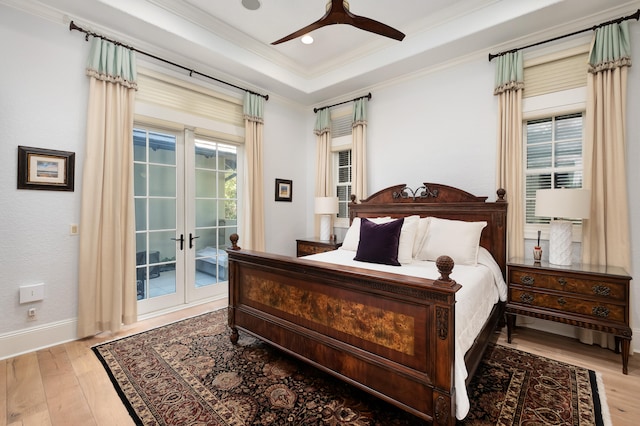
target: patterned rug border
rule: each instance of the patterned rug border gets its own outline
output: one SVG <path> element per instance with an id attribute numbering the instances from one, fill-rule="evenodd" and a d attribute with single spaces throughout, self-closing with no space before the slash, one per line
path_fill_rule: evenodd
<path id="1" fill-rule="evenodd" d="M 547 356 L 525 351 L 520 349 L 495 342 L 493 345 L 502 347 L 519 353 L 533 355 L 537 357 L 543 358 L 560 363 L 580 368 L 587 371 L 589 375 L 594 407 L 595 412 L 601 414 L 597 422 L 596 426 L 613 426 L 607 400 L 604 382 L 600 372 L 584 367 L 566 362 L 556 360 Z"/>
<path id="2" fill-rule="evenodd" d="M 136 425 L 144 426 L 145 424 L 136 412 L 134 407 L 127 397 L 107 361 L 99 351 L 99 347 L 116 342 L 134 338 L 146 333 L 156 330 L 160 330 L 182 322 L 213 314 L 227 309 L 223 307 L 216 309 L 182 318 L 141 331 L 104 341 L 91 346 L 92 351 L 98 359 L 108 376 L 121 401 L 126 408 L 131 418 Z M 601 373 L 590 369 L 565 362 L 555 360 L 546 356 L 528 352 L 496 342 L 492 345 L 498 346 L 521 353 L 533 355 L 538 357 L 573 366 L 587 370 L 590 380 L 591 388 L 593 399 L 594 411 L 600 416 L 596 418 L 596 426 L 613 426 L 607 401 L 606 390 Z"/>

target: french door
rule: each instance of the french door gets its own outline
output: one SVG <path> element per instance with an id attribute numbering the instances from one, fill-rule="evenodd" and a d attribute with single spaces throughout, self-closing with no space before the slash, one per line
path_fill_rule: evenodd
<path id="1" fill-rule="evenodd" d="M 198 137 L 191 130 L 175 131 L 158 129 L 136 125 L 133 136 L 134 155 L 136 230 L 136 280 L 139 315 L 208 299 L 228 296 L 226 250 L 229 235 L 237 231 L 237 146 L 210 138 Z"/>

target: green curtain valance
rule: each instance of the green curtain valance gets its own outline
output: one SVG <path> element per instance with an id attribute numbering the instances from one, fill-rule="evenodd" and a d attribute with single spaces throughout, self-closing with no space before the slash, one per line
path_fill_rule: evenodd
<path id="1" fill-rule="evenodd" d="M 137 77 L 135 52 L 128 48 L 97 37 L 93 37 L 91 43 L 90 51 L 87 63 L 87 75 L 91 76 L 97 79 L 117 83 L 130 88 L 137 89 Z"/>
<path id="2" fill-rule="evenodd" d="M 244 118 L 249 121 L 263 123 L 264 103 L 264 99 L 263 97 L 249 92 L 245 92 L 243 110 Z"/>
<path id="3" fill-rule="evenodd" d="M 317 111 L 316 116 L 316 121 L 314 129 L 314 133 L 319 136 L 325 133 L 330 132 L 330 113 L 329 108 L 324 108 Z"/>
<path id="4" fill-rule="evenodd" d="M 517 51 L 503 54 L 496 59 L 494 95 L 496 95 L 508 90 L 516 90 L 524 88 L 524 79 L 523 58 L 522 51 Z"/>
<path id="5" fill-rule="evenodd" d="M 367 98 L 361 98 L 355 101 L 354 100 L 352 119 L 352 126 L 355 126 L 363 124 L 366 125 L 367 123 Z"/>
<path id="6" fill-rule="evenodd" d="M 604 70 L 612 69 L 624 66 L 631 66 L 631 52 L 629 31 L 627 20 L 617 24 L 612 24 L 598 28 L 596 30 L 590 54 L 589 65 L 589 72 L 594 73 Z"/>

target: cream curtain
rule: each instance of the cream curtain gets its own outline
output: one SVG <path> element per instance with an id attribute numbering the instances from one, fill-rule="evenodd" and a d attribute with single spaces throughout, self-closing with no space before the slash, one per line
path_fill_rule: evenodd
<path id="1" fill-rule="evenodd" d="M 87 73 L 90 79 L 85 156 L 83 167 L 80 227 L 78 310 L 78 337 L 87 337 L 103 331 L 117 332 L 124 325 L 137 321 L 135 222 L 133 183 L 133 147 L 132 140 L 134 107 L 136 84 L 136 65 L 134 52 L 126 48 L 98 38 L 93 38 L 88 62 Z"/>
<path id="2" fill-rule="evenodd" d="M 524 86 L 523 77 L 523 64 L 522 51 L 505 54 L 497 58 L 496 66 L 494 95 L 497 95 L 499 104 L 497 134 L 497 168 L 496 179 L 498 187 L 506 190 L 506 197 L 509 203 L 507 217 L 509 230 L 507 245 L 508 258 L 524 257 L 524 225 L 525 221 L 523 183 L 522 99 Z"/>
<path id="3" fill-rule="evenodd" d="M 626 174 L 626 143 L 625 139 L 626 117 L 626 91 L 628 67 L 631 65 L 628 21 L 597 28 L 590 53 L 588 81 L 588 93 L 586 117 L 586 136 L 584 154 L 584 174 L 583 187 L 591 190 L 591 206 L 590 217 L 583 222 L 582 251 L 582 259 L 584 263 L 617 266 L 629 272 L 631 267 L 630 252 L 630 237 Z M 611 336 L 601 333 L 580 329 L 579 336 L 584 343 L 594 343 L 612 347 Z"/>
<path id="4" fill-rule="evenodd" d="M 316 176 L 315 197 L 333 196 L 332 170 L 331 153 L 331 121 L 329 108 L 324 108 L 317 111 L 314 132 L 316 136 Z M 320 219 L 318 215 L 314 215 L 314 236 L 320 236 Z"/>
<path id="5" fill-rule="evenodd" d="M 367 107 L 368 98 L 361 98 L 354 102 L 352 125 L 352 137 L 353 141 L 352 146 L 352 194 L 355 194 L 358 201 L 367 197 L 366 150 Z"/>
<path id="6" fill-rule="evenodd" d="M 264 189 L 263 166 L 263 118 L 264 100 L 261 96 L 246 92 L 244 100 L 245 140 L 245 158 L 246 156 L 244 179 L 244 200 L 242 230 L 243 234 L 241 246 L 247 249 L 265 251 L 264 220 Z"/>

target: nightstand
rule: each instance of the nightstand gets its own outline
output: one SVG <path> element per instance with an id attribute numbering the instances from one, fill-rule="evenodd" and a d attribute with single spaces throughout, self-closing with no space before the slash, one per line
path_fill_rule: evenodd
<path id="1" fill-rule="evenodd" d="M 312 238 L 298 239 L 296 240 L 297 244 L 297 257 L 320 253 L 337 249 L 342 245 L 342 241 L 332 240 L 321 240 L 318 238 Z"/>
<path id="2" fill-rule="evenodd" d="M 620 353 L 620 343 L 622 347 L 623 374 L 627 374 L 629 350 L 632 333 L 629 322 L 629 283 L 631 278 L 626 271 L 618 267 L 578 264 L 567 266 L 552 265 L 547 262 L 536 263 L 522 259 L 512 259 L 507 266 L 508 301 L 506 306 L 507 324 L 507 338 L 510 343 L 516 315 L 521 315 L 559 322 L 613 334 L 616 341 L 616 353 Z"/>

